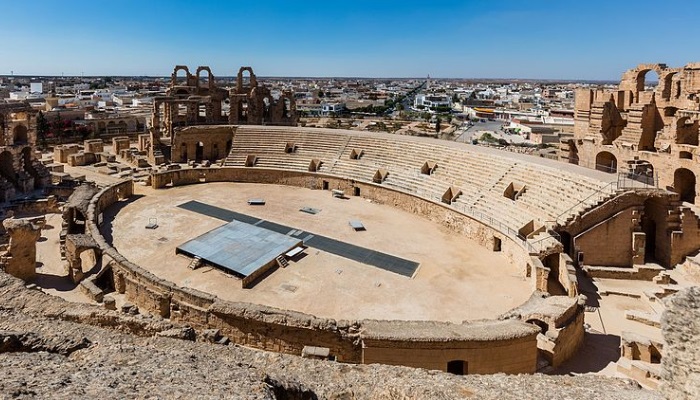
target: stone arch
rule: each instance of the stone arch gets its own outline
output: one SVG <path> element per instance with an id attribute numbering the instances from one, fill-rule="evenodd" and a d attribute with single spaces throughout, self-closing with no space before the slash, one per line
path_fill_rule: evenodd
<path id="1" fill-rule="evenodd" d="M 3 151 L 0 155 L 0 175 L 12 183 L 16 183 L 16 173 L 14 167 L 14 158 L 12 154 L 8 151 Z"/>
<path id="2" fill-rule="evenodd" d="M 257 80 L 252 68 L 248 66 L 244 66 L 239 69 L 237 76 L 237 91 L 240 95 L 245 89 L 249 89 L 253 88 L 257 86 Z M 249 80 L 247 85 L 244 85 L 244 72 L 249 72 Z"/>
<path id="3" fill-rule="evenodd" d="M 662 82 L 662 76 L 664 75 L 664 71 L 668 67 L 664 64 L 642 64 L 637 67 L 635 75 L 636 92 L 641 92 L 645 91 L 646 81 L 648 73 L 652 71 L 658 76 L 659 80 L 656 87 L 657 89 Z M 656 89 L 651 89 L 652 92 Z"/>
<path id="4" fill-rule="evenodd" d="M 191 77 L 191 74 L 187 66 L 181 65 L 176 65 L 171 76 L 171 86 L 177 86 L 178 84 L 178 76 L 179 72 L 184 71 L 185 73 L 184 77 L 185 79 L 185 84 L 186 86 Z"/>
<path id="5" fill-rule="evenodd" d="M 680 200 L 691 203 L 695 203 L 696 191 L 696 176 L 692 171 L 686 168 L 677 168 L 674 173 L 674 180 L 673 187 L 674 191 L 680 195 Z"/>
<path id="6" fill-rule="evenodd" d="M 595 169 L 598 170 L 610 173 L 614 173 L 617 172 L 617 158 L 611 153 L 607 151 L 600 151 L 596 156 L 596 162 Z"/>
<path id="7" fill-rule="evenodd" d="M 124 120 L 120 120 L 117 124 L 117 126 L 120 134 L 121 133 L 126 133 L 127 131 L 127 125 L 125 121 Z"/>
<path id="8" fill-rule="evenodd" d="M 213 74 L 211 70 L 208 66 L 199 66 L 196 71 L 197 85 L 199 89 L 201 85 L 201 79 L 202 79 L 201 75 L 202 71 L 206 71 L 207 75 L 208 87 L 210 90 L 214 88 L 214 79 L 215 81 Z"/>
<path id="9" fill-rule="evenodd" d="M 27 144 L 28 142 L 28 130 L 26 126 L 22 124 L 17 124 L 13 129 L 13 142 L 15 145 L 20 144 Z"/>

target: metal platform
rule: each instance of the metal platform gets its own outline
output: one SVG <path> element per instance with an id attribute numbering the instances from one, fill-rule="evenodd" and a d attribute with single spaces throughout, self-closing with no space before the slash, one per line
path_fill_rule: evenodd
<path id="1" fill-rule="evenodd" d="M 226 221 L 238 221 L 294 238 L 303 240 L 305 246 L 311 247 L 355 261 L 408 277 L 412 277 L 419 265 L 417 262 L 358 246 L 319 235 L 243 214 L 195 201 L 190 201 L 177 206 L 180 208 Z"/>
<path id="2" fill-rule="evenodd" d="M 260 270 L 273 265 L 276 258 L 301 245 L 301 239 L 281 234 L 249 224 L 237 221 L 233 221 L 199 236 L 177 247 L 176 253 L 200 258 L 207 263 L 229 271 L 242 278 L 257 277 L 265 272 Z"/>

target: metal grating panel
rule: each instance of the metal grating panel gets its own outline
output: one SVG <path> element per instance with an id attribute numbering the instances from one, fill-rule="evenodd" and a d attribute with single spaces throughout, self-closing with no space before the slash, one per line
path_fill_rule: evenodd
<path id="1" fill-rule="evenodd" d="M 419 265 L 417 262 L 347 243 L 323 236 L 293 228 L 254 217 L 195 201 L 190 201 L 177 206 L 184 209 L 226 221 L 239 221 L 281 234 L 286 235 L 293 231 L 297 232 L 294 237 L 303 237 L 305 245 L 346 258 L 405 276 L 412 277 Z"/>

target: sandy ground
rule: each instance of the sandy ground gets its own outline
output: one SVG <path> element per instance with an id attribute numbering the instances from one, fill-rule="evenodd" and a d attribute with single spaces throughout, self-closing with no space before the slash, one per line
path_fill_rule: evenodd
<path id="1" fill-rule="evenodd" d="M 473 242 L 421 217 L 356 197 L 343 200 L 333 198 L 329 192 L 273 185 L 222 183 L 210 183 L 159 190 L 137 187 L 140 197 L 118 204 L 112 212 L 117 212 L 113 225 L 104 227 L 108 236 L 113 234 L 113 244 L 123 255 L 159 276 L 178 284 L 212 293 L 224 299 L 257 303 L 309 313 L 317 316 L 348 319 L 393 319 L 459 321 L 470 319 L 491 318 L 524 302 L 531 292 L 530 282 L 517 274 L 516 269 L 502 256 L 484 249 Z M 190 200 L 199 201 L 405 258 L 419 262 L 420 267 L 412 279 L 310 248 L 304 257 L 284 269 L 279 269 L 250 289 L 242 289 L 239 279 L 207 266 L 194 271 L 186 268 L 190 261 L 187 257 L 175 254 L 175 248 L 186 241 L 221 225 L 223 221 L 181 209 L 176 206 Z M 348 225 L 349 219 L 360 219 L 368 230 L 356 233 Z M 248 206 L 246 200 L 261 197 L 268 203 L 264 206 Z M 298 211 L 304 206 L 322 209 L 318 215 L 311 215 Z M 157 230 L 146 230 L 145 226 L 151 218 L 156 218 L 159 226 Z"/>

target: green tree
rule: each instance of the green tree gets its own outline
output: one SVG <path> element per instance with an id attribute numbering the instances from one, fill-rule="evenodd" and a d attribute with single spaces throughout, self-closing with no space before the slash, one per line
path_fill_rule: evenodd
<path id="1" fill-rule="evenodd" d="M 436 133 L 440 133 L 441 126 L 440 128 L 441 121 L 441 118 L 439 117 L 437 117 L 436 120 L 436 125 L 435 129 Z"/>
<path id="2" fill-rule="evenodd" d="M 40 146 L 45 148 L 47 144 L 47 136 L 50 131 L 50 125 L 45 116 L 40 110 L 36 118 L 36 125 L 37 135 L 39 140 Z"/>

